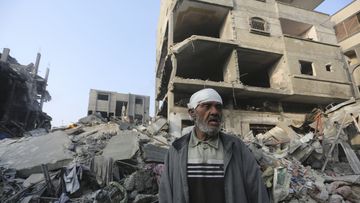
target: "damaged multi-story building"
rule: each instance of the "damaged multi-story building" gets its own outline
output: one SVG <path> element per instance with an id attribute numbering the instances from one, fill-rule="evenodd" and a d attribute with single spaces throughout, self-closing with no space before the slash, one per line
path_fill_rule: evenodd
<path id="1" fill-rule="evenodd" d="M 360 67 L 359 69 L 360 63 L 360 0 L 355 0 L 345 7 L 337 12 L 331 17 L 331 21 L 335 23 L 335 31 L 338 42 L 343 52 L 346 57 L 350 67 L 350 72 L 353 76 L 356 84 L 359 89 L 360 85 Z"/>
<path id="2" fill-rule="evenodd" d="M 51 129 L 50 121 L 53 119 L 42 111 L 43 104 L 52 98 L 46 88 L 49 74 L 49 69 L 46 70 L 46 73 L 44 78 L 38 75 L 38 70 L 41 56 L 38 52 L 35 64 L 31 63 L 28 65 L 22 65 L 17 62 L 17 60 L 9 55 L 10 49 L 4 47 L 2 55 L 0 53 L 0 133 L 0 138 L 7 137 L 22 136 L 24 132 L 39 128 Z"/>
<path id="3" fill-rule="evenodd" d="M 100 113 L 103 118 L 109 118 L 114 117 L 123 118 L 125 117 L 129 119 L 130 122 L 135 121 L 141 123 L 145 123 L 150 120 L 149 111 L 150 97 L 148 96 L 132 94 L 126 94 L 108 91 L 99 90 L 91 89 L 89 96 L 88 115 L 95 113 Z"/>
<path id="4" fill-rule="evenodd" d="M 179 136 L 182 128 L 191 125 L 187 111 L 186 104 L 193 93 L 205 87 L 213 88 L 219 92 L 224 101 L 224 129 L 244 135 L 250 131 L 257 133 L 270 129 L 280 121 L 303 121 L 306 113 L 317 107 L 325 107 L 331 103 L 337 103 L 347 100 L 351 97 L 358 97 L 359 93 L 352 79 L 345 58 L 338 45 L 333 26 L 329 15 L 314 11 L 317 6 L 321 4 L 324 0 L 170 0 L 162 0 L 161 5 L 157 41 L 156 88 L 156 114 L 167 117 L 170 125 L 170 133 Z"/>

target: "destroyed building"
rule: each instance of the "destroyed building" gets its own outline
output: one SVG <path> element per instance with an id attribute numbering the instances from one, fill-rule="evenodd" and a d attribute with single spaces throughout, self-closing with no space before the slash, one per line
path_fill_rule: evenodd
<path id="1" fill-rule="evenodd" d="M 51 129 L 51 125 L 50 122 L 52 118 L 42 111 L 43 103 L 49 101 L 51 98 L 49 93 L 46 88 L 49 74 L 49 68 L 47 70 L 44 78 L 38 75 L 39 64 L 41 55 L 38 52 L 35 64 L 31 63 L 28 65 L 22 65 L 17 62 L 17 60 L 9 55 L 11 49 L 5 48 L 1 55 L 0 64 L 0 138 L 9 137 L 22 136 L 23 133 L 37 128 Z"/>
<path id="2" fill-rule="evenodd" d="M 96 112 L 101 114 L 103 118 L 107 118 L 114 117 L 122 118 L 126 117 L 131 121 L 137 121 L 141 123 L 144 123 L 150 120 L 149 113 L 149 109 L 150 97 L 141 95 L 131 94 L 126 94 L 114 92 L 99 90 L 91 89 L 89 95 L 88 116 Z"/>
<path id="3" fill-rule="evenodd" d="M 162 0 L 158 29 L 157 43 L 156 86 L 156 114 L 166 116 L 169 121 L 171 134 L 179 136 L 182 128 L 191 125 L 187 113 L 186 104 L 193 93 L 205 87 L 209 87 L 218 91 L 224 100 L 224 115 L 225 119 L 224 128 L 240 134 L 245 134 L 252 130 L 255 134 L 266 131 L 275 126 L 278 121 L 303 121 L 305 113 L 316 107 L 325 107 L 329 104 L 342 102 L 352 97 L 358 97 L 358 91 L 352 79 L 345 59 L 338 45 L 333 26 L 329 15 L 314 11 L 317 6 L 321 4 L 323 0 L 306 1 L 294 0 L 179 0 L 166 1 Z"/>
<path id="4" fill-rule="evenodd" d="M 335 23 L 335 27 L 334 27 L 336 34 L 337 39 L 340 46 L 344 54 L 347 58 L 350 67 L 350 72 L 353 76 L 357 86 L 359 89 L 360 83 L 360 69 L 358 68 L 360 64 L 360 1 L 357 0 L 352 2 L 344 8 L 340 10 L 331 17 L 331 21 Z"/>

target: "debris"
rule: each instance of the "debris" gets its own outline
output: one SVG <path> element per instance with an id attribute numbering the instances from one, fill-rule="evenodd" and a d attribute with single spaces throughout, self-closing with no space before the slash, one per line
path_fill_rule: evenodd
<path id="1" fill-rule="evenodd" d="M 149 126 L 147 127 L 147 131 L 151 134 L 155 135 L 167 124 L 167 120 L 164 118 L 160 118 L 158 119 Z"/>
<path id="2" fill-rule="evenodd" d="M 138 133 L 133 131 L 127 130 L 128 131 L 123 131 L 118 135 L 112 137 L 109 141 L 109 142 L 104 149 L 102 155 L 106 158 L 112 158 L 114 161 L 121 160 L 131 159 L 139 149 L 138 138 L 138 136 L 137 138 Z"/>
<path id="3" fill-rule="evenodd" d="M 0 161 L 0 165 L 16 169 L 18 174 L 21 176 L 26 177 L 33 173 L 37 173 L 41 172 L 41 164 L 46 164 L 50 170 L 58 169 L 65 166 L 73 160 L 73 154 L 65 148 L 72 143 L 67 136 L 67 134 L 61 131 L 57 131 L 43 136 L 37 137 L 33 137 L 23 138 L 15 142 L 10 144 L 6 144 L 0 143 L 0 148 L 4 149 L 4 152 L 1 157 Z"/>
<path id="4" fill-rule="evenodd" d="M 147 162 L 154 162 L 163 163 L 165 159 L 165 156 L 168 150 L 168 149 L 163 147 L 157 146 L 153 144 L 145 144 L 142 149 L 143 149 L 144 153 L 144 160 Z"/>
<path id="5" fill-rule="evenodd" d="M 94 114 L 86 117 L 80 122 L 59 128 L 52 132 L 41 136 L 32 136 L 15 140 L 7 139 L 0 140 L 0 164 L 1 173 L 0 183 L 1 202 L 30 202 L 34 201 L 71 202 L 154 202 L 158 201 L 158 186 L 161 174 L 164 170 L 163 161 L 168 149 L 169 145 L 175 138 L 167 132 L 167 121 L 162 118 L 157 119 L 151 127 L 144 125 L 131 125 L 123 121 L 112 119 L 108 122 L 103 121 Z M 280 121 L 275 127 L 256 135 L 251 131 L 242 138 L 254 155 L 261 168 L 266 186 L 272 194 L 273 202 L 289 202 L 293 203 L 308 202 L 359 202 L 360 180 L 358 152 L 348 142 L 359 133 L 354 123 L 359 120 L 360 112 L 360 103 L 350 103 L 334 110 L 328 115 L 317 109 L 312 111 L 302 125 L 300 130 Z M 42 164 L 46 164 L 50 168 L 40 173 Z M 23 176 L 26 180 L 17 178 Z M 324 166 L 324 173 L 320 170 Z M 328 157 L 327 163 L 323 161 Z M 190 126 L 189 131 L 194 127 Z"/>

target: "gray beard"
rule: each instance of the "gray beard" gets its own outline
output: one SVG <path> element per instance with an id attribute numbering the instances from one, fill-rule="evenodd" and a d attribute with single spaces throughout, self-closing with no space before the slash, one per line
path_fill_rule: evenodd
<path id="1" fill-rule="evenodd" d="M 208 124 L 203 121 L 201 121 L 196 115 L 195 121 L 195 125 L 200 131 L 204 132 L 207 136 L 207 138 L 212 138 L 216 136 L 217 136 L 220 131 L 220 127 L 212 128 L 207 125 Z"/>

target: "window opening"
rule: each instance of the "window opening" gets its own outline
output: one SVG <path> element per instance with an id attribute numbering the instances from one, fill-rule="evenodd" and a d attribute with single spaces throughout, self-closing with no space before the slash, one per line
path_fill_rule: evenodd
<path id="1" fill-rule="evenodd" d="M 109 95 L 103 94 L 98 94 L 97 97 L 98 100 L 101 100 L 108 101 Z"/>
<path id="2" fill-rule="evenodd" d="M 331 72 L 333 72 L 333 68 L 331 64 L 327 64 L 326 67 L 326 71 Z"/>
<path id="3" fill-rule="evenodd" d="M 310 75 L 314 75 L 312 62 L 303 61 L 299 61 L 300 65 L 300 68 L 301 74 Z"/>
<path id="4" fill-rule="evenodd" d="M 250 21 L 250 24 L 251 28 L 259 31 L 265 31 L 266 22 L 262 18 L 256 17 L 252 17 Z"/>

